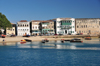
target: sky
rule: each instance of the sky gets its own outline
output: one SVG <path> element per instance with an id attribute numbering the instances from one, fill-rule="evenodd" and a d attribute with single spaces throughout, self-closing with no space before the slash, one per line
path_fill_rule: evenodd
<path id="1" fill-rule="evenodd" d="M 21 20 L 25 20 L 29 21 L 34 20 L 47 20 L 57 18 L 100 18 L 100 0 L 0 0 L 0 12 L 5 15 L 10 22 L 15 23 Z"/>

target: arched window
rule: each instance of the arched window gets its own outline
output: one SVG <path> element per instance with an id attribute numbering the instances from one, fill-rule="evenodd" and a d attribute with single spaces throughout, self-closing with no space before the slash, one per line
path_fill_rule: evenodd
<path id="1" fill-rule="evenodd" d="M 24 28 L 24 23 L 23 26 Z"/>
<path id="2" fill-rule="evenodd" d="M 77 28 L 79 27 L 78 25 Z"/>
<path id="3" fill-rule="evenodd" d="M 26 23 L 25 26 L 26 28 Z"/>

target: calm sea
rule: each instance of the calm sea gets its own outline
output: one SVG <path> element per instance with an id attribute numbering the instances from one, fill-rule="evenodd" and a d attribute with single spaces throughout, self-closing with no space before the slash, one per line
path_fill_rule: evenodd
<path id="1" fill-rule="evenodd" d="M 0 66 L 100 66 L 100 42 L 98 41 L 89 41 L 81 43 L 74 43 L 66 42 L 62 43 L 59 41 L 51 41 L 46 43 L 36 42 L 28 42 L 25 44 L 20 44 L 20 42 L 14 43 L 6 43 L 6 45 L 2 46 L 2 44 L 0 44 L 1 45 L 0 48 Z M 7 45 L 8 44 L 10 45 Z"/>

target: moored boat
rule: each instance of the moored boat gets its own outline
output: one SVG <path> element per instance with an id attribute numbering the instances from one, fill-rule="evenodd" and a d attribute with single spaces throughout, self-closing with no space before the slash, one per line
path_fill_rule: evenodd
<path id="1" fill-rule="evenodd" d="M 40 41 L 43 43 L 45 43 L 45 40 Z"/>
<path id="2" fill-rule="evenodd" d="M 26 42 L 26 40 L 21 40 L 20 44 L 25 44 Z"/>
<path id="3" fill-rule="evenodd" d="M 61 42 L 64 43 L 64 39 L 61 39 Z"/>
<path id="4" fill-rule="evenodd" d="M 45 42 L 49 42 L 49 40 L 48 39 L 44 39 Z"/>
<path id="5" fill-rule="evenodd" d="M 23 39 L 28 42 L 32 42 L 32 40 L 27 39 Z"/>
<path id="6" fill-rule="evenodd" d="M 75 39 L 70 40 L 70 42 L 77 42 L 81 43 L 84 42 L 80 40 L 82 39 L 79 39 L 75 38 Z"/>
<path id="7" fill-rule="evenodd" d="M 69 40 L 63 40 L 66 41 L 71 41 Z"/>
<path id="8" fill-rule="evenodd" d="M 91 37 L 85 37 L 85 40 L 91 40 Z"/>

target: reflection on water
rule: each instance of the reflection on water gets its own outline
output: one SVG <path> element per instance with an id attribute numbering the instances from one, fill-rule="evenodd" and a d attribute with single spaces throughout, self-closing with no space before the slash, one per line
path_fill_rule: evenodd
<path id="1" fill-rule="evenodd" d="M 5 44 L 1 43 L 0 44 L 0 45 L 13 46 L 13 48 L 35 48 L 48 49 L 79 49 L 77 50 L 81 49 L 84 50 L 82 49 L 89 50 L 100 50 L 100 41 L 85 41 L 82 43 L 70 43 L 69 41 L 65 41 L 63 44 L 61 41 L 51 41 L 49 42 L 44 43 L 38 42 L 28 42 L 24 44 L 20 44 L 20 42 L 13 43 L 15 42 L 11 43 L 3 43 Z"/>
<path id="2" fill-rule="evenodd" d="M 44 43 L 38 42 L 28 42 L 24 44 L 20 44 L 20 42 L 18 42 L 14 44 L 10 43 L 12 44 L 9 43 L 8 45 L 13 45 L 14 47 L 15 48 L 35 48 L 48 49 L 79 49 L 77 50 L 81 49 L 84 50 L 82 49 L 89 50 L 100 50 L 100 42 L 98 41 L 89 41 L 81 43 L 74 43 L 66 42 L 62 43 L 61 41 L 55 41 L 57 42 L 53 41 L 48 42 Z M 14 46 L 14 45 L 15 45 L 16 46 Z"/>

